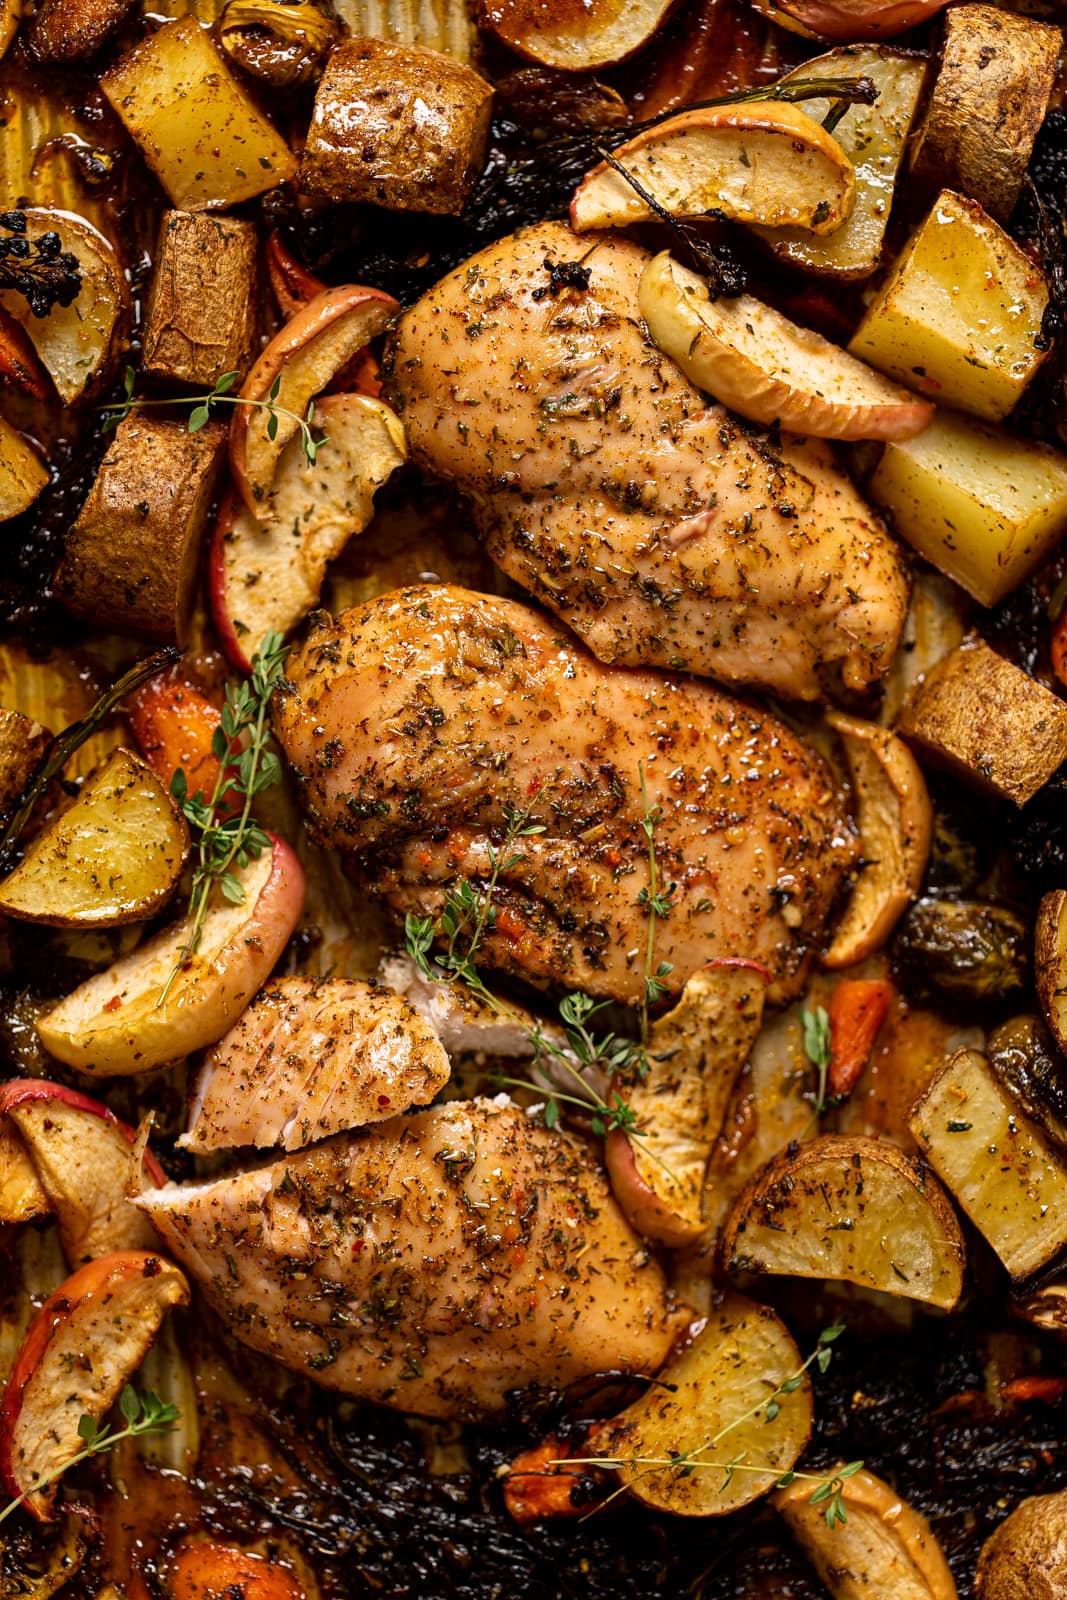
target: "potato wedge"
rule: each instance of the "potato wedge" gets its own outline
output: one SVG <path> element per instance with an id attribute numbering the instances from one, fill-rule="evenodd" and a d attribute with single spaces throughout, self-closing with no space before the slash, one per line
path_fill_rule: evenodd
<path id="1" fill-rule="evenodd" d="M 34 773 L 52 742 L 52 736 L 48 730 L 19 711 L 0 708 L 0 819 L 5 820 L 11 815 Z"/>
<path id="2" fill-rule="evenodd" d="M 338 557 L 349 539 L 365 530 L 373 514 L 375 493 L 406 460 L 406 439 L 400 420 L 387 404 L 358 393 L 327 396 L 316 405 L 316 425 L 326 431 L 326 443 L 318 450 L 314 466 L 308 464 L 300 437 L 291 438 L 279 460 L 269 501 L 269 521 L 261 522 L 229 495 L 219 512 L 209 557 L 208 591 L 212 614 L 229 661 L 247 673 L 250 653 L 270 629 L 288 635 L 317 603 L 329 562 Z"/>
<path id="3" fill-rule="evenodd" d="M 169 1308 L 189 1303 L 189 1287 L 183 1272 L 155 1252 L 119 1252 L 88 1263 L 68 1278 L 40 1309 L 25 1337 L 7 1383 L 0 1412 L 0 1470 L 11 1495 L 25 1498 L 26 1507 L 37 1520 L 50 1521 L 54 1513 L 55 1486 L 28 1493 L 39 1479 L 58 1470 L 84 1447 L 78 1426 L 84 1414 L 100 1423 L 143 1360 Z"/>
<path id="4" fill-rule="evenodd" d="M 78 295 L 69 306 L 55 305 L 45 318 L 35 318 L 26 300 L 12 289 L 0 290 L 0 306 L 24 329 L 65 406 L 91 398 L 110 382 L 115 372 L 131 311 L 128 285 L 115 249 L 85 218 L 62 210 L 27 209 L 25 237 L 32 243 L 51 231 L 58 234 L 64 250 L 72 252 L 78 260 L 82 283 Z"/>
<path id="5" fill-rule="evenodd" d="M 1056 1600 L 1067 1591 L 1067 1491 L 1024 1498 L 987 1539 L 980 1552 L 975 1581 L 975 1600 Z"/>
<path id="6" fill-rule="evenodd" d="M 957 1050 L 912 1110 L 908 1124 L 921 1150 L 976 1228 L 984 1235 L 1014 1280 L 1023 1280 L 1056 1258 L 1067 1244 L 1067 1164 L 1064 1154 L 1020 1108 L 998 1081 L 984 1056 L 976 1050 Z"/>
<path id="7" fill-rule="evenodd" d="M 51 1080 L 15 1079 L 0 1087 L 0 1128 L 13 1127 L 21 1139 L 46 1199 L 46 1208 L 53 1210 L 66 1258 L 72 1270 L 90 1260 L 119 1250 L 156 1248 L 158 1240 L 146 1217 L 127 1199 L 135 1132 L 101 1103 Z M 155 1158 L 146 1150 L 143 1163 L 147 1181 L 160 1188 L 167 1178 Z"/>
<path id="8" fill-rule="evenodd" d="M 0 417 L 0 523 L 19 515 L 31 506 L 49 481 L 49 470 L 37 452 L 21 434 Z"/>
<path id="9" fill-rule="evenodd" d="M 870 497 L 891 515 L 894 528 L 918 553 L 986 606 L 994 606 L 1025 579 L 1067 530 L 1067 455 L 1034 440 L 1021 438 L 959 415 L 939 412 L 931 424 L 911 439 L 889 442 L 867 486 Z"/>
<path id="10" fill-rule="evenodd" d="M 1036 347 L 1049 297 L 1044 275 L 1025 252 L 974 202 L 945 189 L 899 256 L 848 345 L 853 355 L 940 403 L 991 421 L 1000 421 L 1016 406 L 1048 352 Z"/>
<path id="11" fill-rule="evenodd" d="M 257 233 L 253 222 L 174 210 L 165 212 L 160 225 L 144 329 L 141 371 L 147 376 L 211 389 L 224 373 L 235 371 L 242 380 L 252 364 L 259 335 L 259 278 Z"/>
<path id="12" fill-rule="evenodd" d="M 862 44 L 840 48 L 809 60 L 783 77 L 782 83 L 801 77 L 834 78 L 864 76 L 876 84 L 878 97 L 872 106 L 852 104 L 834 130 L 834 136 L 855 168 L 855 198 L 852 213 L 833 234 L 820 237 L 805 229 L 754 227 L 754 231 L 776 256 L 813 272 L 841 279 L 862 279 L 880 267 L 885 233 L 908 132 L 916 112 L 926 67 L 924 58 L 885 46 Z M 799 109 L 820 125 L 830 110 L 831 101 L 820 99 L 802 102 Z"/>
<path id="13" fill-rule="evenodd" d="M 618 1463 L 620 1480 L 646 1505 L 681 1516 L 700 1517 L 727 1515 L 767 1493 L 797 1459 L 809 1438 L 813 1416 L 811 1389 L 806 1373 L 793 1391 L 779 1396 L 772 1426 L 767 1424 L 765 1402 L 802 1368 L 802 1358 L 787 1329 L 773 1311 L 732 1293 L 718 1298 L 701 1332 L 660 1371 L 658 1381 L 622 1413 L 593 1429 L 587 1442 L 586 1455 Z M 740 1456 L 747 1469 L 727 1475 L 724 1464 Z"/>
<path id="14" fill-rule="evenodd" d="M 478 0 L 476 20 L 520 54 L 546 66 L 568 71 L 585 71 L 627 58 L 651 38 L 672 7 L 673 0 L 634 0 L 622 7 L 613 0 L 555 0 L 551 10 L 530 4 L 530 0 Z"/>
<path id="15" fill-rule="evenodd" d="M 353 285 L 324 290 L 299 311 L 263 350 L 240 390 L 241 399 L 265 400 L 276 384 L 277 425 L 272 434 L 268 415 L 261 408 L 245 405 L 234 406 L 230 434 L 230 459 L 235 487 L 248 512 L 262 522 L 271 517 L 270 497 L 283 450 L 298 431 L 297 419 L 306 415 L 310 404 L 353 356 L 386 328 L 399 309 L 398 303 L 381 291 Z"/>
<path id="16" fill-rule="evenodd" d="M 932 758 L 950 767 L 968 782 L 1022 806 L 1043 786 L 1067 757 L 1067 706 L 1056 695 L 990 648 L 974 633 L 928 673 L 906 704 L 899 723 L 899 730 Z"/>
<path id="17" fill-rule="evenodd" d="M 357 38 L 342 42 L 332 51 L 316 92 L 312 117 L 298 177 L 300 191 L 320 195 L 333 202 L 369 202 L 394 210 L 458 215 L 468 202 L 484 164 L 492 107 L 493 87 L 474 70 L 432 50 L 374 38 Z"/>
<path id="18" fill-rule="evenodd" d="M 764 425 L 777 425 L 811 436 L 844 440 L 906 438 L 921 430 L 933 417 L 933 406 L 883 377 L 820 335 L 798 325 L 750 295 L 712 300 L 706 279 L 676 263 L 666 251 L 647 264 L 639 285 L 639 307 L 655 343 L 676 362 L 691 381 L 744 417 Z"/>
<path id="19" fill-rule="evenodd" d="M 772 1504 L 784 1519 L 796 1541 L 835 1600 L 949 1600 L 957 1600 L 957 1589 L 945 1557 L 927 1520 L 870 1471 L 860 1470 L 843 1481 L 842 1492 L 848 1520 L 831 1528 L 827 1525 L 824 1505 L 811 1503 L 811 1484 L 798 1481 L 774 1493 Z"/>
<path id="20" fill-rule="evenodd" d="M 951 1309 L 962 1293 L 965 1252 L 962 1232 L 946 1194 L 921 1166 L 888 1142 L 825 1134 L 775 1159 L 757 1176 L 735 1204 L 723 1231 L 720 1254 L 727 1269 L 846 1281 L 870 1289 Z"/>
<path id="21" fill-rule="evenodd" d="M 823 961 L 831 969 L 851 966 L 883 947 L 901 915 L 920 890 L 929 853 L 934 817 L 922 771 L 904 741 L 877 725 L 831 711 L 826 720 L 842 741 L 852 783 L 864 865 Z"/>
<path id="22" fill-rule="evenodd" d="M 198 563 L 211 503 L 224 464 L 227 435 L 224 425 L 213 421 L 192 435 L 184 424 L 135 410 L 118 424 L 88 497 L 69 535 L 55 579 L 56 594 L 70 610 L 98 624 L 185 645 L 189 638 L 197 592 Z"/>
<path id="23" fill-rule="evenodd" d="M 806 228 L 819 235 L 832 233 L 852 213 L 855 187 L 854 168 L 838 142 L 794 105 L 783 102 L 755 102 L 684 112 L 642 132 L 613 151 L 616 160 L 667 210 L 680 217 L 698 217 L 714 211 L 734 221 Z M 653 211 L 617 170 L 603 162 L 584 177 L 571 202 L 570 223 L 576 233 L 652 220 Z"/>
<path id="24" fill-rule="evenodd" d="M 255 105 L 231 71 L 224 56 L 193 14 L 165 24 L 127 52 L 101 79 L 100 87 L 176 208 L 189 211 L 223 209 L 272 189 L 295 176 L 297 162 L 287 144 Z"/>
<path id="25" fill-rule="evenodd" d="M 0 1120 L 0 1225 L 17 1224 L 47 1214 L 50 1210 L 48 1197 L 39 1179 L 31 1156 L 17 1128 L 7 1120 Z"/>
<path id="26" fill-rule="evenodd" d="M 725 959 L 707 964 L 690 977 L 675 1007 L 652 1025 L 647 1050 L 648 1074 L 620 1091 L 637 1118 L 638 1139 L 630 1139 L 622 1129 L 611 1130 L 605 1142 L 605 1159 L 615 1198 L 632 1224 L 645 1235 L 676 1246 L 699 1237 L 704 1227 L 703 1201 L 707 1164 L 720 1133 L 732 1090 L 761 1026 L 768 973 L 759 963 Z"/>
<path id="27" fill-rule="evenodd" d="M 1040 904 L 1035 931 L 1035 982 L 1045 1020 L 1060 1050 L 1067 1055 L 1067 891 L 1057 890 L 1045 895 Z"/>
<path id="28" fill-rule="evenodd" d="M 940 60 L 925 109 L 912 141 L 911 170 L 917 182 L 960 190 L 1002 222 L 1009 221 L 1054 84 L 1063 41 L 1060 30 L 1014 11 L 988 5 L 968 4 L 951 7 L 945 14 Z"/>
<path id="29" fill-rule="evenodd" d="M 0 882 L 0 912 L 15 918 L 60 927 L 112 927 L 148 919 L 164 906 L 176 888 L 189 848 L 189 829 L 166 788 L 141 758 L 119 747 L 87 781 L 71 807 L 49 821 L 29 845 L 20 864 Z"/>
<path id="30" fill-rule="evenodd" d="M 39 1036 L 50 1054 L 89 1075 L 126 1075 L 146 1071 L 215 1043 L 236 1020 L 269 975 L 299 918 L 305 890 L 304 873 L 292 849 L 276 838 L 271 849 L 236 873 L 246 896 L 238 905 L 215 898 L 210 907 L 195 956 L 182 960 L 190 935 L 189 916 L 165 929 L 72 992 L 38 1022 Z M 162 1005 L 159 999 L 176 965 L 180 969 Z"/>

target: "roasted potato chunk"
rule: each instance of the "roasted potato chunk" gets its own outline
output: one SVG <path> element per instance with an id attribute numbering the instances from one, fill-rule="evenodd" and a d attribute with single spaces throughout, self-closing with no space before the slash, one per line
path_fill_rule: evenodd
<path id="1" fill-rule="evenodd" d="M 67 63 L 89 59 L 101 46 L 119 27 L 133 4 L 133 0 L 38 0 L 33 14 L 23 32 L 23 39 L 28 52 L 35 60 Z"/>
<path id="2" fill-rule="evenodd" d="M 184 210 L 223 209 L 271 189 L 295 175 L 296 161 L 284 140 L 257 108 L 232 74 L 224 56 L 193 15 L 165 24 L 122 57 L 101 79 L 102 90 L 175 206 Z"/>
<path id="3" fill-rule="evenodd" d="M 1054 83 L 1062 37 L 1059 29 L 991 5 L 952 6 L 944 15 L 944 34 L 940 63 L 925 111 L 914 136 L 911 159 L 913 175 L 921 182 L 955 188 L 982 204 L 993 217 L 1006 223 L 1011 214 Z"/>
<path id="4" fill-rule="evenodd" d="M 47 729 L 15 710 L 0 709 L 0 820 L 6 820 L 11 814 L 51 741 L 51 735 Z"/>
<path id="5" fill-rule="evenodd" d="M 890 376 L 941 403 L 992 421 L 1002 420 L 1018 402 L 1048 352 L 1036 346 L 1048 300 L 1048 288 L 1041 270 L 977 203 L 945 189 L 909 241 L 851 339 L 850 352 Z"/>
<path id="6" fill-rule="evenodd" d="M 1060 699 L 973 634 L 932 669 L 907 702 L 898 727 L 904 735 L 968 781 L 1022 807 L 1067 759 L 1067 707 Z"/>
<path id="7" fill-rule="evenodd" d="M 188 829 L 168 791 L 141 757 L 120 748 L 88 779 L 72 806 L 46 825 L 29 846 L 21 862 L 0 884 L 0 912 L 20 919 L 62 927 L 110 927 L 147 919 L 163 907 L 176 887 L 189 846 Z"/>
<path id="8" fill-rule="evenodd" d="M 1037 990 L 1046 1022 L 1061 1051 L 1067 1054 L 1067 891 L 1055 890 L 1042 897 L 1035 932 L 1035 973 Z"/>
<path id="9" fill-rule="evenodd" d="M 1067 1592 L 1067 1492 L 1025 1498 L 987 1540 L 980 1554 L 976 1576 L 975 1600 L 1057 1600 Z"/>
<path id="10" fill-rule="evenodd" d="M 100 624 L 181 643 L 186 641 L 194 601 L 198 558 L 208 513 L 225 454 L 228 430 L 214 421 L 193 435 L 184 424 L 134 412 L 119 423 L 83 509 L 68 537 L 67 548 L 54 580 L 57 594 L 69 609 Z"/>
<path id="11" fill-rule="evenodd" d="M 424 48 L 369 38 L 345 41 L 332 51 L 319 86 L 299 173 L 299 188 L 335 201 L 368 201 L 390 209 L 437 213 L 459 213 L 468 199 L 483 165 L 492 104 L 492 87 L 469 67 Z"/>
<path id="12" fill-rule="evenodd" d="M 48 469 L 37 453 L 21 434 L 0 417 L 0 521 L 5 521 L 22 513 L 33 503 L 49 481 Z"/>
<path id="13" fill-rule="evenodd" d="M 259 315 L 257 240 L 255 225 L 247 221 L 172 210 L 163 215 L 155 256 L 155 267 L 144 328 L 142 371 L 148 376 L 212 388 L 223 373 L 235 371 L 242 380 L 252 363 L 256 350 Z"/>
<path id="14" fill-rule="evenodd" d="M 1022 1015 L 1005 1021 L 989 1035 L 987 1047 L 990 1066 L 1001 1084 L 1020 1107 L 1057 1143 L 1067 1148 L 1067 1064 L 1041 1019 L 1032 1015 Z"/>

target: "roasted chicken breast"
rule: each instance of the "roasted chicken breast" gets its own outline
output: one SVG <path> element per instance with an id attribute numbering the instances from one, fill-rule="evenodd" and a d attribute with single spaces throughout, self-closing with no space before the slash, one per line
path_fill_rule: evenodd
<path id="1" fill-rule="evenodd" d="M 540 1126 L 512 1105 L 484 1101 L 447 1103 L 359 1134 L 342 1135 L 266 1166 L 198 1185 L 170 1186 L 140 1198 L 171 1253 L 182 1262 L 237 1338 L 326 1386 L 415 1413 L 472 1418 L 501 1413 L 509 1392 L 535 1383 L 559 1387 L 599 1371 L 655 1372 L 686 1316 L 672 1305 L 663 1271 L 617 1210 L 602 1172 L 580 1140 Z"/>
<path id="2" fill-rule="evenodd" d="M 769 966 L 777 998 L 792 992 L 855 850 L 830 773 L 819 756 L 770 714 L 695 679 L 603 665 L 538 611 L 508 600 L 437 585 L 393 591 L 332 619 L 323 614 L 288 663 L 289 688 L 276 701 L 273 724 L 301 785 L 310 822 L 323 841 L 351 854 L 362 880 L 401 913 L 436 914 L 456 877 L 485 883 L 509 816 L 523 811 L 545 831 L 518 839 L 502 855 L 495 894 L 496 916 L 479 945 L 479 959 L 539 984 L 558 984 L 633 1003 L 644 993 L 649 843 L 643 823 L 651 817 L 661 891 L 675 885 L 656 928 L 656 957 L 671 966 L 665 986 L 677 992 L 692 972 L 714 956 L 746 956 Z"/>
<path id="3" fill-rule="evenodd" d="M 567 622 L 602 661 L 683 669 L 810 699 L 838 680 L 859 689 L 888 670 L 906 614 L 908 588 L 897 546 L 823 443 L 761 434 L 706 399 L 650 340 L 638 310 L 637 288 L 648 254 L 622 237 L 578 238 L 563 224 L 548 221 L 492 245 L 444 278 L 402 318 L 392 350 L 389 394 L 404 419 L 413 460 L 464 489 L 488 551 L 506 573 Z M 581 260 L 581 271 L 562 282 L 550 267 Z"/>

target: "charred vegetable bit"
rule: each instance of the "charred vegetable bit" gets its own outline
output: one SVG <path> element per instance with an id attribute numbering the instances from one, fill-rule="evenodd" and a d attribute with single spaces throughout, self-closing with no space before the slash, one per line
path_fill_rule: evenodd
<path id="1" fill-rule="evenodd" d="M 815 1349 L 796 1371 L 778 1385 L 769 1396 L 764 1395 L 747 1411 L 733 1420 L 702 1445 L 694 1449 L 654 1458 L 640 1457 L 566 1457 L 547 1462 L 546 1467 L 558 1469 L 589 1467 L 606 1470 L 637 1466 L 642 1467 L 641 1477 L 668 1467 L 684 1478 L 699 1470 L 718 1471 L 723 1475 L 721 1488 L 725 1489 L 736 1473 L 749 1471 L 766 1475 L 766 1466 L 747 1463 L 743 1452 L 725 1461 L 706 1459 L 706 1453 L 713 1450 L 733 1431 L 751 1419 L 760 1417 L 772 1426 L 781 1411 L 781 1399 L 800 1388 L 809 1369 L 814 1365 L 822 1375 L 829 1369 L 833 1355 L 832 1345 L 846 1329 L 844 1323 L 836 1323 L 820 1332 Z M 797 1482 L 809 1482 L 814 1485 L 809 1498 L 812 1505 L 823 1505 L 826 1523 L 831 1530 L 849 1520 L 844 1495 L 844 1482 L 862 1469 L 864 1461 L 851 1461 L 830 1476 L 790 1469 L 774 1480 L 773 1488 L 785 1489 Z M 624 1485 L 593 1510 L 598 1512 L 629 1485 Z"/>
<path id="2" fill-rule="evenodd" d="M 83 284 L 78 260 L 73 253 L 62 249 L 62 242 L 58 233 L 49 231 L 32 241 L 26 238 L 27 219 L 21 211 L 13 210 L 0 215 L 0 288 L 12 289 L 27 300 L 34 317 L 45 318 L 54 306 L 68 307 L 77 297 Z"/>
<path id="3" fill-rule="evenodd" d="M 892 950 L 906 990 L 912 998 L 938 997 L 963 1002 L 992 1003 L 1005 1000 L 1023 988 L 1028 966 L 1029 930 L 1024 920 L 1008 908 L 983 902 L 923 898 L 911 908 L 899 926 Z"/>
<path id="4" fill-rule="evenodd" d="M 1061 1055 L 1043 1021 L 1035 1015 L 1022 1015 L 1001 1024 L 988 1038 L 988 1057 L 991 1068 L 1003 1086 L 1025 1113 L 1035 1120 L 1052 1139 L 1067 1146 L 1067 1063 Z"/>
<path id="5" fill-rule="evenodd" d="M 273 441 L 277 436 L 280 417 L 284 416 L 295 422 L 301 438 L 303 453 L 308 465 L 314 466 L 319 449 L 327 442 L 326 435 L 313 431 L 314 401 L 309 402 L 306 414 L 302 416 L 277 403 L 281 382 L 280 373 L 275 379 L 266 397 L 259 399 L 230 394 L 239 377 L 238 371 L 230 371 L 220 375 L 211 392 L 190 398 L 194 407 L 189 416 L 187 427 L 190 434 L 198 432 L 206 426 L 215 405 L 247 406 L 265 411 L 268 417 L 266 428 L 269 439 Z M 133 396 L 136 372 L 127 366 L 124 377 L 124 399 L 105 408 L 106 414 L 101 425 L 102 433 L 113 431 L 131 412 L 151 406 L 170 406 L 176 403 L 173 399 L 147 400 Z"/>
<path id="6" fill-rule="evenodd" d="M 196 953 L 214 889 L 232 904 L 240 904 L 246 896 L 234 868 L 243 868 L 271 847 L 271 837 L 252 820 L 252 808 L 256 797 L 279 781 L 280 760 L 267 746 L 270 736 L 269 713 L 271 698 L 282 680 L 288 648 L 279 634 L 268 633 L 253 658 L 251 677 L 239 683 L 229 683 L 211 750 L 220 766 L 210 799 L 199 789 L 190 797 L 185 772 L 179 767 L 171 780 L 171 791 L 199 841 L 190 902 L 192 917 L 190 937 L 159 998 L 161 1006 L 184 962 Z"/>
<path id="7" fill-rule="evenodd" d="M 97 701 L 84 716 L 70 726 L 54 741 L 49 752 L 35 773 L 14 811 L 0 841 L 0 874 L 10 868 L 14 849 L 39 799 L 50 782 L 58 776 L 71 758 L 122 700 L 150 678 L 178 661 L 181 653 L 174 647 L 166 647 L 128 670 Z"/>
<path id="8" fill-rule="evenodd" d="M 32 1495 L 46 1488 L 72 1467 L 96 1456 L 108 1453 L 123 1440 L 171 1432 L 180 1419 L 179 1409 L 174 1404 L 162 1401 L 157 1395 L 149 1391 L 139 1394 L 129 1384 L 122 1390 L 118 1405 L 126 1426 L 116 1429 L 106 1423 L 101 1427 L 92 1416 L 85 1414 L 79 1419 L 78 1432 L 85 1447 L 57 1468 L 28 1486 L 19 1497 L 12 1500 L 0 1510 L 0 1523 L 4 1522 Z"/>

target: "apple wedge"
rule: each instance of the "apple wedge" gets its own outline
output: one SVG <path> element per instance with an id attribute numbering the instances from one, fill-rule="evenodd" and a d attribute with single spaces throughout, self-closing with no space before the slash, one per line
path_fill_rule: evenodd
<path id="1" fill-rule="evenodd" d="M 826 719 L 842 741 L 852 783 L 864 864 L 824 959 L 824 966 L 837 969 L 851 966 L 883 948 L 901 915 L 919 892 L 927 864 L 933 829 L 933 812 L 922 771 L 907 745 L 899 737 L 880 726 L 833 712 Z"/>
<path id="2" fill-rule="evenodd" d="M 478 22 L 518 53 L 547 67 L 570 72 L 588 71 L 629 57 L 651 38 L 673 7 L 675 0 L 582 0 L 555 0 L 550 8 L 523 0 L 478 0 Z"/>
<path id="3" fill-rule="evenodd" d="M 189 831 L 169 792 L 150 767 L 138 756 L 120 747 L 88 778 L 73 805 L 46 824 L 29 845 L 21 863 L 0 884 L 0 913 L 19 919 L 60 927 L 105 928 L 148 919 L 162 909 L 176 888 L 189 848 Z"/>
<path id="4" fill-rule="evenodd" d="M 236 489 L 247 510 L 262 522 L 271 519 L 270 499 L 280 458 L 312 403 L 341 369 L 393 320 L 401 308 L 392 297 L 376 289 L 349 285 L 324 290 L 299 311 L 265 347 L 240 390 L 240 399 L 274 404 L 273 418 L 261 404 L 235 405 L 230 433 L 230 462 Z"/>
<path id="5" fill-rule="evenodd" d="M 708 964 L 690 977 L 676 1006 L 653 1024 L 647 1046 L 647 1076 L 620 1090 L 637 1118 L 637 1139 L 618 1128 L 609 1132 L 605 1142 L 605 1160 L 615 1197 L 631 1224 L 644 1235 L 675 1247 L 697 1239 L 704 1229 L 703 1200 L 708 1161 L 720 1133 L 733 1087 L 760 1029 L 768 971 L 757 962 L 725 958 Z"/>
<path id="6" fill-rule="evenodd" d="M 0 1413 L 0 1470 L 11 1496 L 22 1498 L 29 1512 L 40 1521 L 52 1520 L 55 1486 L 33 1489 L 42 1479 L 58 1473 L 85 1447 L 78 1425 L 86 1414 L 99 1424 L 149 1351 L 168 1308 L 189 1303 L 189 1287 L 183 1272 L 157 1254 L 146 1251 L 122 1251 L 93 1260 L 74 1273 L 46 1300 L 27 1331 L 9 1376 Z"/>
<path id="7" fill-rule="evenodd" d="M 0 1087 L 0 1128 L 15 1127 L 54 1215 L 64 1250 L 72 1269 L 88 1260 L 120 1250 L 155 1248 L 158 1239 L 143 1214 L 129 1202 L 127 1195 L 135 1130 L 119 1120 L 104 1104 L 51 1080 L 17 1079 Z M 146 1150 L 143 1162 L 148 1181 L 160 1188 L 167 1179 L 156 1158 Z"/>
<path id="8" fill-rule="evenodd" d="M 815 38 L 838 43 L 862 42 L 895 37 L 927 21 L 947 4 L 949 0 L 772 0 L 757 0 L 757 9 L 779 25 L 806 38 Z"/>
<path id="9" fill-rule="evenodd" d="M 0 1120 L 0 1225 L 17 1224 L 49 1213 L 49 1199 L 38 1177 L 34 1163 L 18 1130 L 7 1121 Z"/>
<path id="10" fill-rule="evenodd" d="M 818 235 L 830 234 L 852 214 L 856 173 L 840 144 L 794 105 L 784 102 L 752 102 L 684 112 L 642 132 L 614 150 L 615 160 L 671 214 L 685 218 L 717 213 L 730 220 L 779 227 L 803 227 Z M 619 171 L 603 162 L 584 177 L 571 201 L 570 222 L 576 232 L 624 226 L 654 219 L 653 211 Z"/>
<path id="11" fill-rule="evenodd" d="M 216 897 L 211 903 L 195 955 L 183 956 L 191 931 L 188 917 L 168 927 L 110 967 L 87 980 L 38 1021 L 38 1031 L 45 1048 L 58 1059 L 90 1076 L 128 1075 L 146 1071 L 213 1044 L 230 1028 L 268 977 L 299 919 L 305 892 L 305 876 L 297 856 L 287 844 L 272 835 L 272 848 L 235 873 L 245 896 L 237 905 Z M 176 965 L 179 970 L 162 1004 L 160 998 Z"/>
<path id="12" fill-rule="evenodd" d="M 398 417 L 385 403 L 360 394 L 338 394 L 319 401 L 315 410 L 316 426 L 327 434 L 313 465 L 307 461 L 300 436 L 292 437 L 277 462 L 266 522 L 253 515 L 231 495 L 220 509 L 209 556 L 208 589 L 212 614 L 228 659 L 239 671 L 250 671 L 250 653 L 269 630 L 288 635 L 317 603 L 328 564 L 339 555 L 350 538 L 364 530 L 373 515 L 374 494 L 406 459 L 405 433 Z"/>
<path id="13" fill-rule="evenodd" d="M 63 249 L 77 257 L 82 285 L 75 299 L 66 307 L 56 304 L 44 318 L 34 316 L 26 299 L 12 290 L 0 290 L 0 304 L 25 331 L 64 405 L 71 405 L 98 392 L 111 380 L 118 362 L 122 334 L 130 313 L 131 300 L 125 276 L 112 244 L 85 219 L 63 210 L 27 209 L 25 239 L 34 244 L 46 233 L 58 233 Z"/>
<path id="14" fill-rule="evenodd" d="M 639 307 L 654 341 L 696 385 L 739 414 L 764 426 L 777 425 L 806 435 L 839 440 L 910 438 L 932 420 L 934 406 L 889 380 L 814 331 L 800 327 L 774 309 L 749 295 L 711 300 L 706 279 L 676 263 L 666 251 L 649 261 L 639 283 Z"/>
<path id="15" fill-rule="evenodd" d="M 0 521 L 6 521 L 20 514 L 31 506 L 49 481 L 49 469 L 23 435 L 0 417 Z"/>

